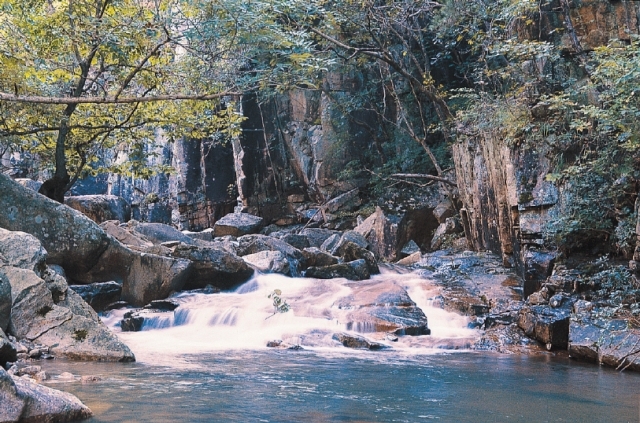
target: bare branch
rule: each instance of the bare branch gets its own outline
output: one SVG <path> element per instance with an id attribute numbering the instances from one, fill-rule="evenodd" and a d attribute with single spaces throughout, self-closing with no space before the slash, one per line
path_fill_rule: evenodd
<path id="1" fill-rule="evenodd" d="M 446 178 L 427 174 L 411 174 L 401 173 L 398 173 L 390 175 L 391 177 L 414 178 L 419 178 L 432 180 L 445 183 L 455 187 L 457 184 L 451 181 Z"/>
<path id="2" fill-rule="evenodd" d="M 76 104 L 123 104 L 142 103 L 166 101 L 189 101 L 187 100 L 200 101 L 213 100 L 228 96 L 239 96 L 243 94 L 239 92 L 225 92 L 220 93 L 202 94 L 188 95 L 190 94 L 176 94 L 162 95 L 143 97 L 123 97 L 119 98 L 107 97 L 56 97 L 34 96 L 19 96 L 12 94 L 0 92 L 0 101 L 19 103 L 65 105 Z"/>

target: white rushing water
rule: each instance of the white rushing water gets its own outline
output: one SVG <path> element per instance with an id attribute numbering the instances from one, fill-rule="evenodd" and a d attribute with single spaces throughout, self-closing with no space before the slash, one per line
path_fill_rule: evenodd
<path id="1" fill-rule="evenodd" d="M 181 304 L 175 311 L 148 314 L 141 332 L 120 332 L 118 325 L 126 310 L 115 310 L 103 317 L 106 324 L 114 329 L 135 354 L 138 361 L 156 363 L 170 362 L 180 355 L 225 350 L 248 350 L 265 349 L 268 342 L 281 339 L 284 344 L 337 352 L 346 349 L 331 338 L 334 333 L 346 331 L 351 328 L 371 339 L 383 343 L 396 350 L 412 354 L 445 349 L 465 349 L 478 335 L 479 331 L 467 328 L 468 321 L 466 317 L 443 310 L 438 299 L 439 289 L 430 281 L 412 273 L 398 274 L 388 269 L 383 269 L 383 274 L 377 275 L 369 281 L 354 282 L 343 279 L 322 280 L 303 278 L 291 278 L 276 274 L 258 274 L 234 291 L 214 294 L 182 293 L 172 298 Z M 352 322 L 346 315 L 352 307 L 337 304 L 345 299 L 353 298 L 356 290 L 370 285 L 382 292 L 389 287 L 403 288 L 427 316 L 432 335 L 414 336 L 402 336 L 394 343 L 384 333 L 370 333 L 372 325 L 367 322 Z M 292 308 L 287 313 L 276 313 L 268 295 L 277 289 L 282 291 L 282 296 Z"/>

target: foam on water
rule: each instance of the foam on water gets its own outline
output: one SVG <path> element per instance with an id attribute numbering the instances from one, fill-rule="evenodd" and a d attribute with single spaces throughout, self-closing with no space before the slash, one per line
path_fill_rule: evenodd
<path id="1" fill-rule="evenodd" d="M 234 291 L 214 294 L 192 293 L 181 293 L 173 298 L 181 305 L 172 312 L 155 313 L 145 316 L 145 322 L 141 332 L 121 332 L 118 325 L 126 310 L 114 310 L 102 318 L 106 324 L 114 329 L 134 352 L 139 361 L 157 363 L 172 362 L 178 355 L 228 350 L 249 350 L 264 349 L 269 341 L 280 340 L 289 345 L 297 345 L 318 350 L 336 351 L 345 349 L 330 337 L 333 333 L 343 331 L 371 334 L 373 327 L 366 322 L 340 322 L 332 312 L 337 300 L 347 297 L 352 293 L 353 282 L 342 279 L 322 280 L 303 278 L 291 278 L 276 274 L 258 274 Z M 396 350 L 402 350 L 406 353 L 423 353 L 429 349 L 458 349 L 467 347 L 478 335 L 478 331 L 467 328 L 468 318 L 440 309 L 436 300 L 439 290 L 432 282 L 415 274 L 398 274 L 387 269 L 382 275 L 376 275 L 374 279 L 392 278 L 395 283 L 401 285 L 427 316 L 432 334 L 427 336 L 401 336 L 397 342 L 385 341 L 384 336 L 375 338 Z M 283 298 L 291 305 L 291 311 L 284 313 L 274 313 L 274 308 L 268 295 L 276 289 L 281 289 Z"/>

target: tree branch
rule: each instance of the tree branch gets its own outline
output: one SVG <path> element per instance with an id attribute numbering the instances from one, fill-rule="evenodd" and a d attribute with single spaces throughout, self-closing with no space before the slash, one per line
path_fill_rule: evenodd
<path id="1" fill-rule="evenodd" d="M 419 178 L 428 179 L 436 181 L 445 183 L 455 187 L 457 184 L 451 181 L 446 178 L 441 177 L 427 174 L 416 174 L 396 173 L 389 176 L 393 177 L 414 178 Z"/>
<path id="2" fill-rule="evenodd" d="M 217 99 L 227 96 L 239 96 L 243 94 L 239 92 L 225 92 L 209 94 L 197 94 L 193 95 L 183 94 L 176 94 L 162 95 L 143 97 L 123 97 L 119 98 L 107 97 L 57 97 L 35 96 L 19 96 L 12 94 L 0 92 L 0 101 L 19 103 L 46 104 L 62 105 L 77 104 L 123 104 L 142 103 L 166 101 L 183 101 L 187 100 L 202 101 Z"/>

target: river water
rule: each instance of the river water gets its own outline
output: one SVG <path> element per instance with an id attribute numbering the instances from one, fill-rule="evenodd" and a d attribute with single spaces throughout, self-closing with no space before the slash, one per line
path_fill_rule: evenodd
<path id="1" fill-rule="evenodd" d="M 416 422 L 432 420 L 450 422 L 640 422 L 640 375 L 612 370 L 551 356 L 538 357 L 468 352 L 464 350 L 480 333 L 466 327 L 466 318 L 437 309 L 437 289 L 415 274 L 396 275 L 387 273 L 376 277 L 402 285 L 429 318 L 430 336 L 402 337 L 396 342 L 387 341 L 388 349 L 375 352 L 346 349 L 331 339 L 330 333 L 345 330 L 344 322 L 328 311 L 335 299 L 350 295 L 350 284 L 339 280 L 322 282 L 322 290 L 317 290 L 318 280 L 284 278 L 278 275 L 258 276 L 235 292 L 210 295 L 200 294 L 183 294 L 176 299 L 182 304 L 175 312 L 159 314 L 148 319 L 142 332 L 118 334 L 136 353 L 137 363 L 78 363 L 55 360 L 42 364 L 50 376 L 49 385 L 75 394 L 95 412 L 90 422 Z M 275 314 L 266 295 L 278 288 L 293 308 L 289 313 Z M 279 338 L 291 345 L 302 345 L 302 350 L 268 349 L 265 342 Z M 115 312 L 103 319 L 118 332 L 117 324 L 123 312 Z M 80 376 L 99 376 L 97 381 L 83 383 Z M 60 378 L 61 372 L 72 372 L 74 379 Z"/>

